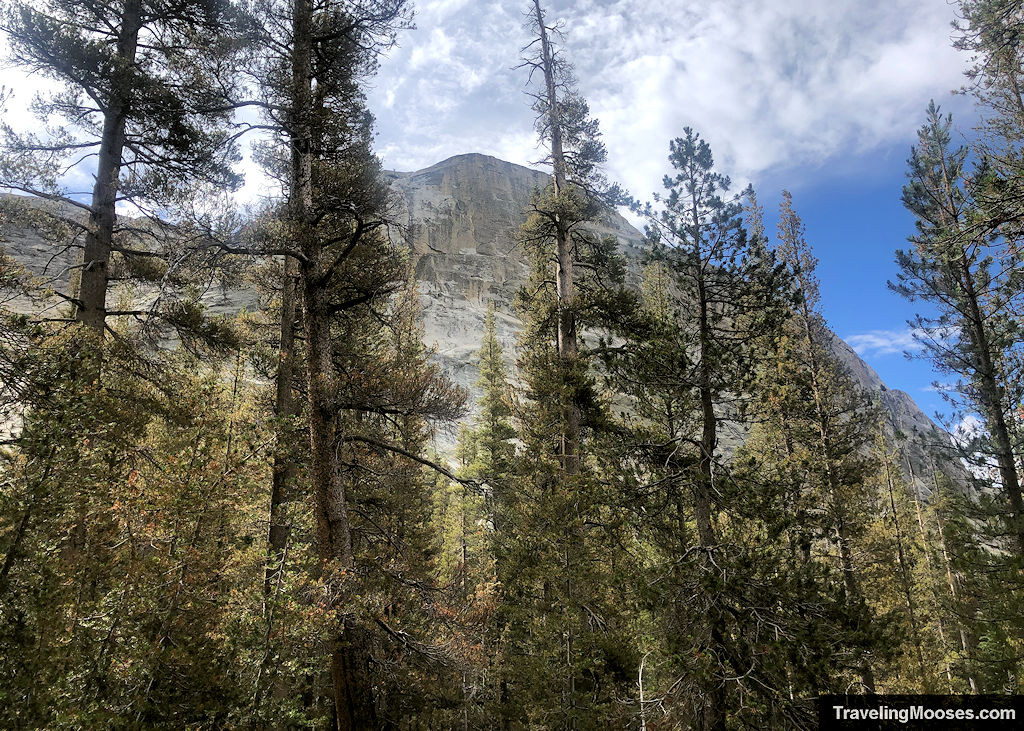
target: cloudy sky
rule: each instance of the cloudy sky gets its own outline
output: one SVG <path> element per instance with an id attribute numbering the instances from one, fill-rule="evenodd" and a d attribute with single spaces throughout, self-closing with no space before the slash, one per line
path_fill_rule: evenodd
<path id="1" fill-rule="evenodd" d="M 581 89 L 601 125 L 610 156 L 605 172 L 640 199 L 648 199 L 667 170 L 668 141 L 690 125 L 710 142 L 720 170 L 732 176 L 738 187 L 753 181 L 772 227 L 782 188 L 790 189 L 819 259 L 825 312 L 835 332 L 848 340 L 891 386 L 908 391 L 930 415 L 942 405 L 929 385 L 935 377 L 923 362 L 906 362 L 901 353 L 914 345 L 905 322 L 914 308 L 886 290 L 886 280 L 895 277 L 893 254 L 914 227 L 899 201 L 906 160 L 929 99 L 935 98 L 969 136 L 974 116 L 967 98 L 950 94 L 961 85 L 965 59 L 950 46 L 955 6 L 939 0 L 545 0 L 549 21 L 558 21 L 565 30 L 564 50 L 576 67 Z M 527 166 L 539 158 L 526 91 L 526 71 L 515 67 L 531 32 L 525 25 L 528 0 L 418 0 L 415 30 L 404 32 L 372 81 L 369 103 L 378 120 L 377 149 L 390 169 L 416 170 L 463 152 L 481 152 Z M 47 85 L 7 67 L 0 82 L 18 91 L 4 112 L 4 120 L 21 129 L 33 123 L 27 108 L 31 94 Z M 265 185 L 249 163 L 247 196 L 259 195 Z M 90 176 L 83 170 L 79 183 L 87 190 Z"/>
<path id="2" fill-rule="evenodd" d="M 905 322 L 915 310 L 886 289 L 886 280 L 896 277 L 892 251 L 903 245 L 914 224 L 899 202 L 906 160 L 930 98 L 952 112 L 967 135 L 974 121 L 968 99 L 950 93 L 961 86 L 965 57 L 950 46 L 955 7 L 942 0 L 546 0 L 546 13 L 565 28 L 564 50 L 575 65 L 581 88 L 600 123 L 609 152 L 607 174 L 639 198 L 649 198 L 666 172 L 668 141 L 690 125 L 710 142 L 720 169 L 739 183 L 754 182 L 772 227 L 782 187 L 791 190 L 819 259 L 826 315 L 835 330 L 852 344 L 891 386 L 908 391 L 929 414 L 942 409 L 941 399 L 929 386 L 935 377 L 925 363 L 906 361 L 902 352 L 915 346 Z M 515 68 L 530 31 L 523 24 L 528 1 L 426 0 L 417 3 L 416 30 L 405 33 L 382 66 L 370 93 L 370 106 L 378 118 L 378 150 L 389 169 L 416 170 L 462 152 L 481 152 L 526 165 L 539 158 L 525 89 L 526 71 Z"/>

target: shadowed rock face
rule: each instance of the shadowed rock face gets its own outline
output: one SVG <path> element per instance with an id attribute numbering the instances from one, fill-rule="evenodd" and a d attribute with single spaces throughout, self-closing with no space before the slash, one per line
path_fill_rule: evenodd
<path id="1" fill-rule="evenodd" d="M 498 336 L 513 367 L 516 335 L 521 323 L 511 308 L 512 299 L 528 274 L 528 265 L 515 243 L 515 232 L 525 219 L 532 190 L 547 184 L 548 177 L 543 173 L 477 153 L 455 156 L 423 170 L 409 173 L 386 172 L 395 197 L 397 218 L 407 226 L 406 234 L 424 309 L 425 340 L 436 347 L 439 360 L 457 383 L 478 395 L 473 386 L 477 378 L 478 350 L 488 303 L 495 305 Z M 881 403 L 888 415 L 887 435 L 901 448 L 903 468 L 923 495 L 929 495 L 934 462 L 933 447 L 948 448 L 950 438 L 922 412 L 907 393 L 887 388 L 874 370 L 837 336 L 831 348 L 859 384 Z M 642 235 L 622 217 L 614 213 L 597 227 L 600 232 L 618 236 L 622 252 L 635 263 L 640 261 Z M 959 465 L 948 467 L 962 476 Z"/>

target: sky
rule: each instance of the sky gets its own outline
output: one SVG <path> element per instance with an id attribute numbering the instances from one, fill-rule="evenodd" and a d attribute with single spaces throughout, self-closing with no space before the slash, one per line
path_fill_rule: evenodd
<path id="1" fill-rule="evenodd" d="M 952 94 L 964 84 L 965 55 L 951 47 L 956 6 L 942 0 L 548 0 L 543 4 L 550 23 L 557 20 L 565 32 L 562 47 L 575 67 L 580 89 L 600 123 L 608 152 L 607 175 L 641 200 L 651 199 L 668 167 L 668 143 L 690 125 L 710 143 L 719 171 L 731 175 L 736 191 L 753 182 L 773 232 L 782 188 L 790 190 L 819 262 L 824 314 L 835 331 L 852 345 L 890 387 L 907 391 L 929 415 L 947 410 L 931 383 L 938 379 L 926 362 L 903 357 L 916 348 L 906 321 L 916 308 L 887 289 L 887 280 L 895 279 L 894 252 L 913 231 L 913 219 L 899 203 L 907 160 L 930 98 L 952 114 L 963 135 L 969 136 L 976 117 L 968 97 Z M 370 108 L 377 117 L 377 149 L 388 169 L 417 170 L 460 153 L 481 152 L 527 166 L 540 158 L 526 92 L 527 70 L 515 67 L 530 36 L 524 13 L 532 3 L 470 0 L 422 0 L 416 7 L 416 30 L 406 32 L 382 64 L 369 92 Z"/>
<path id="2" fill-rule="evenodd" d="M 731 175 L 736 191 L 753 182 L 772 232 L 783 187 L 791 191 L 818 259 L 824 312 L 833 329 L 856 349 L 890 387 L 907 391 L 929 415 L 943 408 L 941 398 L 929 385 L 937 378 L 924 361 L 908 361 L 902 354 L 915 346 L 906 323 L 916 309 L 886 288 L 896 272 L 892 254 L 913 230 L 913 219 L 899 204 L 907 158 L 930 98 L 952 113 L 963 134 L 969 135 L 975 116 L 968 98 L 951 94 L 963 84 L 964 55 L 951 46 L 956 6 L 939 0 L 545 0 L 548 19 L 564 29 L 562 47 L 576 69 L 580 89 L 600 123 L 608 152 L 607 175 L 641 200 L 651 199 L 667 169 L 668 142 L 690 125 L 711 144 L 719 171 Z M 544 155 L 537 146 L 520 49 L 532 38 L 525 14 L 529 0 L 418 0 L 414 29 L 400 33 L 398 46 L 385 57 L 368 91 L 369 106 L 377 118 L 377 150 L 388 169 L 415 171 L 460 153 L 479 152 L 529 166 Z M 7 66 L 0 82 L 16 93 L 4 109 L 4 121 L 21 130 L 33 125 L 27 101 L 47 84 Z M 249 160 L 243 197 L 257 198 L 267 185 Z M 76 171 L 68 178 L 85 191 L 92 186 L 88 171 Z M 7 54 L 0 36 L 0 55 Z"/>

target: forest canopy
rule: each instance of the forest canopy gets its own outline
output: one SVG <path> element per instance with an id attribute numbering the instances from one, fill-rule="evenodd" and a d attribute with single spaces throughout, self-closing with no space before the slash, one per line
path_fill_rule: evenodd
<path id="1" fill-rule="evenodd" d="M 540 0 L 524 4 L 520 58 L 509 58 L 526 87 L 543 174 L 508 212 L 516 226 L 496 233 L 517 293 L 505 302 L 478 271 L 472 280 L 481 325 L 462 361 L 464 389 L 427 342 L 424 306 L 444 297 L 420 281 L 459 234 L 451 220 L 428 230 L 405 208 L 375 149 L 375 113 L 366 100 L 383 58 L 415 25 L 409 0 L 10 0 L 1 9 L 10 62 L 53 84 L 34 101 L 35 128 L 0 127 L 0 725 L 6 728 L 659 729 L 817 728 L 816 699 L 828 694 L 1020 694 L 1024 664 L 1024 259 L 1024 103 L 1021 94 L 1024 12 L 1009 0 L 961 0 L 954 44 L 972 56 L 963 85 L 982 121 L 967 135 L 934 101 L 922 112 L 899 198 L 913 220 L 891 289 L 915 305 L 918 352 L 941 376 L 952 419 L 978 424 L 970 435 L 902 433 L 890 407 L 852 372 L 826 319 L 816 257 L 794 195 L 784 191 L 773 232 L 753 186 L 737 187 L 701 132 L 686 125 L 665 146 L 664 176 L 648 199 L 628 194 L 605 174 L 609 151 L 571 59 L 575 29 L 551 20 Z M 237 197 L 246 147 L 279 193 L 243 207 Z M 618 210 L 643 223 L 634 241 L 623 241 Z M 87 169 L 91 191 L 71 190 L 67 171 Z"/>

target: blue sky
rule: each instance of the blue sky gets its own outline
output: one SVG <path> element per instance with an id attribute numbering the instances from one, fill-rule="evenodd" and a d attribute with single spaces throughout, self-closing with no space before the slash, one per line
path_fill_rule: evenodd
<path id="1" fill-rule="evenodd" d="M 936 377 L 925 362 L 905 360 L 903 349 L 913 346 L 906 323 L 916 307 L 887 290 L 886 281 L 895 277 L 894 250 L 904 245 L 914 221 L 899 202 L 906 161 L 929 100 L 934 98 L 968 133 L 975 117 L 968 98 L 951 95 L 963 82 L 964 56 L 950 47 L 955 7 L 942 0 L 677 0 L 549 0 L 543 4 L 550 20 L 560 19 L 565 29 L 564 48 L 576 67 L 580 88 L 600 122 L 610 154 L 606 172 L 640 199 L 649 197 L 667 170 L 668 141 L 689 124 L 709 140 L 721 171 L 731 175 L 737 186 L 754 183 L 772 230 L 782 188 L 790 189 L 820 263 L 824 311 L 830 323 L 892 387 L 908 391 L 928 414 L 944 409 L 940 396 L 928 388 Z M 417 3 L 417 30 L 404 34 L 374 80 L 369 102 L 378 119 L 378 149 L 389 169 L 415 170 L 462 152 L 481 152 L 526 165 L 540 157 L 524 87 L 526 72 L 514 68 L 530 33 L 523 25 L 527 2 L 481 2 L 477 0 L 433 0 Z"/>
<path id="2" fill-rule="evenodd" d="M 930 414 L 943 406 L 938 394 L 928 389 L 935 377 L 925 362 L 907 362 L 901 351 L 911 343 L 905 321 L 915 308 L 887 290 L 886 280 L 895 277 L 893 254 L 914 227 L 899 201 L 907 157 L 929 99 L 936 99 L 968 133 L 975 117 L 968 98 L 950 94 L 963 83 L 964 56 L 950 47 L 955 6 L 939 0 L 545 0 L 549 21 L 559 21 L 565 29 L 564 48 L 576 67 L 580 88 L 600 121 L 609 153 L 606 173 L 642 200 L 661 187 L 669 140 L 689 124 L 710 142 L 720 170 L 732 176 L 737 188 L 754 183 L 772 230 L 782 187 L 790 190 L 819 259 L 824 311 L 834 330 L 858 349 L 891 387 L 906 390 Z M 377 149 L 390 169 L 417 170 L 459 153 L 480 152 L 527 165 L 540 157 L 525 91 L 526 71 L 514 68 L 531 31 L 524 27 L 528 0 L 421 0 L 416 3 L 416 30 L 404 32 L 372 81 L 368 102 L 378 121 Z M 3 83 L 16 91 L 3 116 L 15 129 L 35 126 L 27 107 L 33 93 L 50 85 L 39 77 L 27 79 L 16 69 L 5 68 Z M 267 182 L 248 159 L 243 199 L 267 194 Z M 91 187 L 88 170 L 70 176 L 84 190 Z"/>

